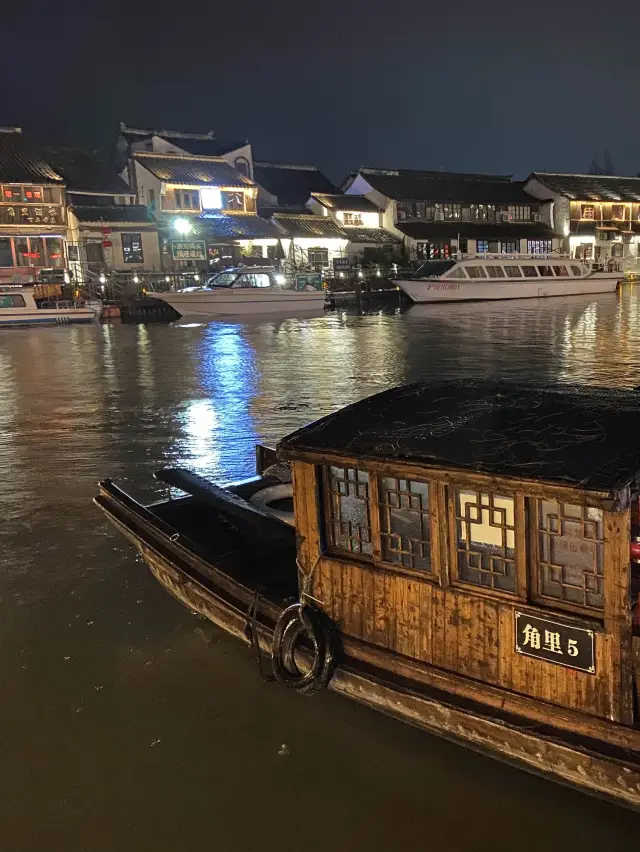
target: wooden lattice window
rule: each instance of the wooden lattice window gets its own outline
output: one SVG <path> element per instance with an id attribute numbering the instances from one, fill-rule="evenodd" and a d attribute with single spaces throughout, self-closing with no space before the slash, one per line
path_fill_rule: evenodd
<path id="1" fill-rule="evenodd" d="M 604 522 L 602 509 L 550 499 L 537 499 L 537 531 L 538 561 L 537 570 L 532 571 L 534 578 L 534 596 L 592 610 L 602 610 L 604 605 L 603 573 L 604 557 Z"/>
<path id="2" fill-rule="evenodd" d="M 515 502 L 514 497 L 467 489 L 456 489 L 454 513 L 456 542 L 456 564 L 459 581 L 494 590 L 516 594 L 518 590 L 515 551 Z"/>
<path id="3" fill-rule="evenodd" d="M 378 494 L 380 525 L 381 555 L 383 561 L 408 568 L 431 572 L 429 497 L 429 487 L 427 483 L 381 476 L 378 480 Z"/>
<path id="4" fill-rule="evenodd" d="M 330 465 L 327 470 L 327 485 L 329 501 L 329 518 L 332 544 L 335 549 L 352 553 L 372 555 L 370 481 L 368 472 L 352 467 L 341 467 Z"/>

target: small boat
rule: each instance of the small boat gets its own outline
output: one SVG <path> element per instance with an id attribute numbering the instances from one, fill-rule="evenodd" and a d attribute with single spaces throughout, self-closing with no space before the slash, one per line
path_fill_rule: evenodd
<path id="1" fill-rule="evenodd" d="M 91 307 L 77 306 L 69 302 L 43 302 L 39 304 L 35 301 L 33 286 L 0 286 L 0 327 L 43 325 L 63 325 L 92 322 L 97 318 L 96 313 Z"/>
<path id="2" fill-rule="evenodd" d="M 394 282 L 413 302 L 422 303 L 529 298 L 541 298 L 613 292 L 624 277 L 623 272 L 613 268 L 609 271 L 597 270 L 578 260 L 555 255 L 482 254 L 458 259 L 427 261 L 413 273 Z"/>
<path id="3" fill-rule="evenodd" d="M 96 503 L 140 552 L 157 580 L 185 605 L 253 647 L 263 675 L 305 694 L 327 687 L 368 706 L 518 766 L 636 809 L 640 807 L 640 511 L 640 392 L 566 385 L 555 387 L 467 380 L 418 384 L 389 390 L 344 408 L 283 438 L 274 454 L 259 449 L 256 477 L 225 489 L 179 468 L 158 471 L 158 479 L 182 493 L 143 507 L 110 480 L 102 481 Z M 272 675 L 265 672 L 266 656 L 271 658 Z"/>
<path id="4" fill-rule="evenodd" d="M 154 298 L 166 302 L 183 317 L 206 317 L 265 314 L 316 310 L 321 313 L 326 304 L 326 292 L 314 288 L 298 290 L 283 286 L 270 268 L 242 267 L 232 270 L 227 270 L 211 277 L 204 287 L 188 287 L 177 291 L 148 293 Z"/>

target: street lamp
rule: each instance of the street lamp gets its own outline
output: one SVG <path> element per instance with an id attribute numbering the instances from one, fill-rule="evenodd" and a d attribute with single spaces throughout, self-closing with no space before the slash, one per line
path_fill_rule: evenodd
<path id="1" fill-rule="evenodd" d="M 187 219 L 183 218 L 176 218 L 173 223 L 174 229 L 180 234 L 184 236 L 190 234 L 193 229 L 192 225 Z"/>

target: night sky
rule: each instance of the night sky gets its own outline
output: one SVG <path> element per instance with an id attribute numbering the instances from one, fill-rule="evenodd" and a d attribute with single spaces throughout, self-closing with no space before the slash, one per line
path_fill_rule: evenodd
<path id="1" fill-rule="evenodd" d="M 315 163 L 337 181 L 359 165 L 511 173 L 521 178 L 534 169 L 587 172 L 595 152 L 609 148 L 618 174 L 640 172 L 640 2 L 591 0 L 452 2 L 348 1 L 195 2 L 63 2 L 22 2 L 4 9 L 0 61 L 2 88 L 0 124 L 19 125 L 41 142 L 111 148 L 121 120 L 133 126 L 205 131 L 252 140 L 255 159 Z"/>

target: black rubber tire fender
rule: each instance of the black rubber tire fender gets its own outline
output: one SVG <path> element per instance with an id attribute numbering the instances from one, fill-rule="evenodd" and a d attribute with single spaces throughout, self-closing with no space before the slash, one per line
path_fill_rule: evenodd
<path id="1" fill-rule="evenodd" d="M 309 606 L 298 603 L 286 608 L 279 618 L 274 631 L 272 651 L 272 662 L 274 674 L 277 680 L 287 687 L 308 695 L 316 692 L 328 685 L 336 667 L 339 644 L 336 631 L 328 618 L 324 614 Z M 307 636 L 312 644 L 313 664 L 307 672 L 300 672 L 295 661 L 295 652 L 300 639 Z"/>

